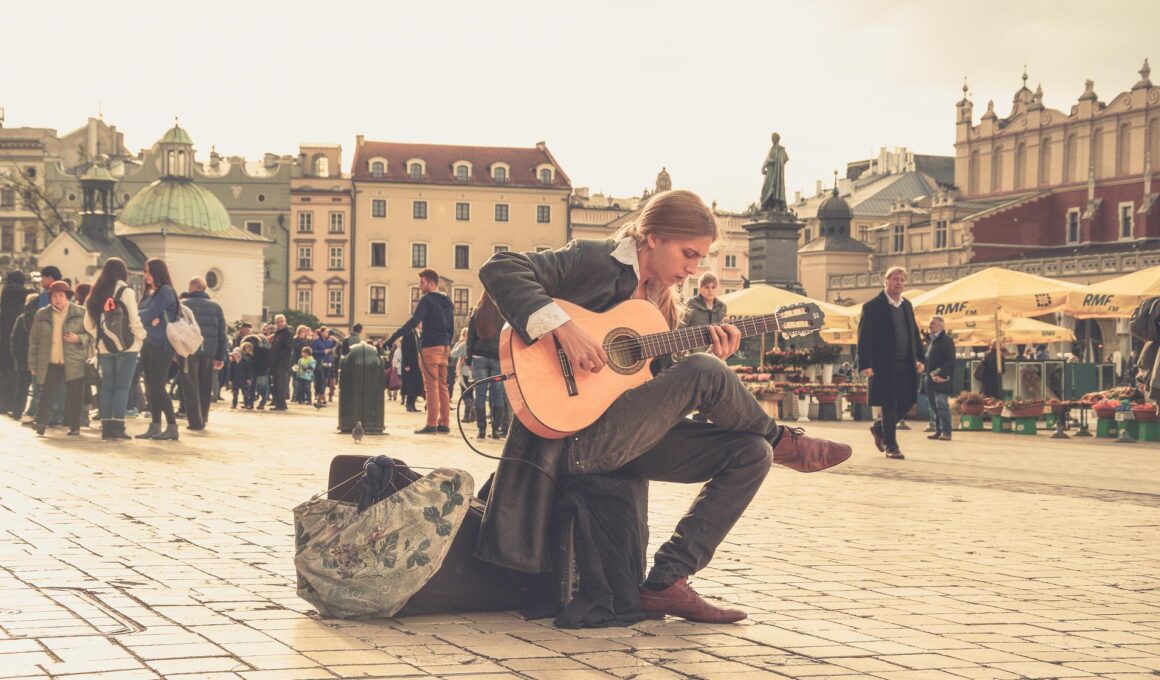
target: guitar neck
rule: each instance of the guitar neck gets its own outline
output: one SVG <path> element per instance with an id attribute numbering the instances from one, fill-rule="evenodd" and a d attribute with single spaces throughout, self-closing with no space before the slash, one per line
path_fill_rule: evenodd
<path id="1" fill-rule="evenodd" d="M 679 328 L 672 331 L 641 336 L 640 340 L 643 358 L 650 358 L 675 352 L 699 349 L 713 343 L 708 324 L 697 326 Z M 773 313 L 765 315 L 746 317 L 731 323 L 740 330 L 742 338 L 781 330 L 777 315 Z"/>

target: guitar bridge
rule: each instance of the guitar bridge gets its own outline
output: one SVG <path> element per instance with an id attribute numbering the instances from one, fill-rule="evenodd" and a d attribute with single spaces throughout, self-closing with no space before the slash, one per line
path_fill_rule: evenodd
<path id="1" fill-rule="evenodd" d="M 567 390 L 568 396 L 573 397 L 578 396 L 578 390 L 574 374 L 569 360 L 558 339 L 553 336 L 553 339 Z"/>

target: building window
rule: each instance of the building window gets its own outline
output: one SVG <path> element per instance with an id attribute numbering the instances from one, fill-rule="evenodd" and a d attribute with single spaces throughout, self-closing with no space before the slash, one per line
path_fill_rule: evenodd
<path id="1" fill-rule="evenodd" d="M 892 230 L 892 252 L 897 253 L 902 253 L 904 250 L 904 225 L 895 225 Z"/>
<path id="2" fill-rule="evenodd" d="M 539 171 L 539 180 L 541 184 L 547 185 L 552 183 L 552 172 L 549 168 L 544 168 Z"/>
<path id="3" fill-rule="evenodd" d="M 419 200 L 413 202 L 413 219 L 427 219 L 427 201 L 417 201 Z"/>
<path id="4" fill-rule="evenodd" d="M 329 177 L 329 159 L 324 156 L 320 156 L 315 159 L 314 175 L 318 177 Z"/>
<path id="5" fill-rule="evenodd" d="M 342 316 L 344 304 L 344 291 L 340 288 L 332 288 L 328 290 L 328 308 L 327 310 L 328 316 Z"/>
<path id="6" fill-rule="evenodd" d="M 1067 243 L 1078 243 L 1080 240 L 1080 212 L 1078 208 L 1069 209 L 1066 216 L 1066 233 Z"/>
<path id="7" fill-rule="evenodd" d="M 309 233 L 313 232 L 313 213 L 311 212 L 306 211 L 298 213 L 298 233 Z"/>
<path id="8" fill-rule="evenodd" d="M 1120 234 L 1120 239 L 1129 239 L 1134 236 L 1133 229 L 1133 215 L 1134 203 L 1129 202 L 1119 204 L 1119 212 Z"/>
<path id="9" fill-rule="evenodd" d="M 382 268 L 387 266 L 387 243 L 383 242 L 372 242 L 370 253 L 370 267 Z"/>
<path id="10" fill-rule="evenodd" d="M 297 247 L 297 269 L 302 270 L 312 270 L 312 255 L 313 247 L 310 245 L 301 245 Z"/>
<path id="11" fill-rule="evenodd" d="M 297 290 L 297 295 L 296 310 L 305 314 L 312 314 L 312 290 L 308 288 L 301 288 Z"/>
<path id="12" fill-rule="evenodd" d="M 387 301 L 386 291 L 387 289 L 385 285 L 371 285 L 369 293 L 369 314 L 381 315 L 386 314 L 386 307 Z"/>
<path id="13" fill-rule="evenodd" d="M 260 203 L 264 203 L 266 199 L 266 195 L 261 193 L 257 195 L 257 201 Z"/>
<path id="14" fill-rule="evenodd" d="M 427 267 L 427 244 L 423 243 L 412 243 L 411 262 L 411 268 L 416 268 L 421 269 Z"/>
<path id="15" fill-rule="evenodd" d="M 416 162 L 417 163 L 411 163 L 409 167 L 409 175 L 412 180 L 419 180 L 423 179 L 423 168 L 421 164 Z"/>
<path id="16" fill-rule="evenodd" d="M 7 208 L 11 208 L 15 206 L 15 192 L 10 189 L 0 190 L 0 207 Z"/>
<path id="17" fill-rule="evenodd" d="M 344 246 L 332 246 L 329 247 L 328 269 L 333 270 L 340 270 L 344 269 Z"/>
<path id="18" fill-rule="evenodd" d="M 470 289 L 466 288 L 455 288 L 453 291 L 453 299 L 454 315 L 460 317 L 466 317 L 469 311 Z"/>
<path id="19" fill-rule="evenodd" d="M 419 288 L 413 285 L 410 289 L 410 313 L 413 314 L 417 306 L 422 294 Z"/>
<path id="20" fill-rule="evenodd" d="M 377 161 L 371 164 L 371 174 L 373 178 L 383 178 L 385 171 L 385 167 L 384 163 Z"/>
<path id="21" fill-rule="evenodd" d="M 551 223 L 551 206 L 539 205 L 541 206 L 537 206 L 537 223 Z"/>
<path id="22" fill-rule="evenodd" d="M 737 267 L 737 254 L 726 254 L 724 257 L 724 267 L 728 269 L 735 268 Z"/>
<path id="23" fill-rule="evenodd" d="M 458 181 L 465 182 L 469 180 L 469 171 L 468 166 L 461 164 L 456 166 L 455 171 L 456 180 Z"/>
<path id="24" fill-rule="evenodd" d="M 948 232 L 948 222 L 945 220 L 939 220 L 935 222 L 934 244 L 934 248 L 939 249 L 945 249 L 948 244 L 947 236 Z"/>
<path id="25" fill-rule="evenodd" d="M 340 212 L 329 212 L 329 233 L 344 233 L 344 213 Z"/>
<path id="26" fill-rule="evenodd" d="M 509 222 L 509 204 L 495 204 L 495 222 Z"/>
<path id="27" fill-rule="evenodd" d="M 494 168 L 493 179 L 498 183 L 506 183 L 508 180 L 507 168 L 501 166 Z"/>
<path id="28" fill-rule="evenodd" d="M 459 221 L 466 221 L 470 219 L 470 204 L 465 202 L 457 202 L 455 205 L 455 218 Z"/>
<path id="29" fill-rule="evenodd" d="M 372 217 L 379 218 L 385 218 L 387 214 L 387 201 L 384 199 L 372 199 Z"/>
<path id="30" fill-rule="evenodd" d="M 859 240 L 865 243 L 869 243 L 869 227 L 865 226 L 859 226 Z"/>
<path id="31" fill-rule="evenodd" d="M 0 251 L 7 252 L 13 252 L 15 249 L 15 224 L 11 222 L 0 224 Z"/>
<path id="32" fill-rule="evenodd" d="M 470 269 L 470 245 L 454 245 L 454 269 Z"/>
<path id="33" fill-rule="evenodd" d="M 508 245 L 498 244 L 493 246 L 493 254 L 497 254 L 503 252 L 508 252 L 510 249 Z"/>
<path id="34" fill-rule="evenodd" d="M 260 221 L 246 221 L 245 224 L 246 230 L 250 233 L 257 235 L 262 235 L 262 231 L 263 223 Z"/>

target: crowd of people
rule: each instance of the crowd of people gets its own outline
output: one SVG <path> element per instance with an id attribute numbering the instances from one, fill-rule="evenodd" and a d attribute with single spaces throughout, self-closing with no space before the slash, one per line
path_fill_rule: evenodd
<path id="1" fill-rule="evenodd" d="M 6 274 L 0 296 L 0 411 L 42 434 L 63 424 L 74 437 L 96 416 L 103 440 L 131 439 L 178 440 L 178 419 L 184 416 L 187 430 L 205 430 L 210 417 L 210 404 L 225 399 L 232 409 L 287 411 L 290 403 L 323 408 L 335 400 L 341 357 L 362 341 L 363 326 L 356 324 L 346 336 L 329 327 L 290 326 L 282 313 L 259 327 L 244 321 L 231 328 L 201 277 L 193 277 L 179 293 L 163 259 L 149 259 L 145 264 L 141 296 L 129 284 L 129 271 L 123 260 L 109 257 L 93 281 L 74 284 L 54 265 L 43 266 L 37 278 L 17 269 Z M 438 276 L 425 271 L 426 301 L 415 313 L 420 318 L 386 339 L 367 339 L 383 360 L 388 400 L 401 402 L 407 412 L 419 412 L 418 401 L 423 398 L 429 414 L 425 433 L 450 432 L 450 404 L 457 382 L 467 409 L 462 419 L 477 424 L 481 440 L 490 421 L 492 438 L 505 437 L 512 417 L 501 385 L 491 384 L 464 392 L 473 379 L 498 374 L 498 338 L 503 321 L 491 300 L 484 294 L 452 347 L 453 320 L 449 298 L 438 290 Z M 184 315 L 192 316 L 200 333 L 195 347 L 176 347 L 169 326 L 180 326 Z M 146 412 L 151 422 L 142 433 L 127 433 L 125 421 Z"/>

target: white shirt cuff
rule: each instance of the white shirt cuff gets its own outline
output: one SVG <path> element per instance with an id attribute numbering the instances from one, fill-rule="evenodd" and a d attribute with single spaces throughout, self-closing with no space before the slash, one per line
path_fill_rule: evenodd
<path id="1" fill-rule="evenodd" d="M 526 328 L 528 334 L 533 340 L 538 339 L 571 320 L 567 314 L 556 302 L 551 302 L 529 316 Z"/>

